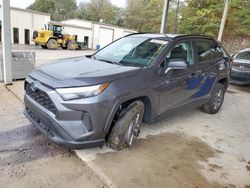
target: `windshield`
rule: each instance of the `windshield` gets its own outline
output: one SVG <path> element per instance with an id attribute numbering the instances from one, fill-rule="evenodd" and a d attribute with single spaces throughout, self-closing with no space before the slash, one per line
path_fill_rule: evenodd
<path id="1" fill-rule="evenodd" d="M 53 31 L 57 33 L 61 33 L 62 31 L 62 26 L 50 25 L 48 25 L 48 30 L 49 30 Z"/>
<path id="2" fill-rule="evenodd" d="M 124 65 L 131 66 L 135 66 L 144 67 L 149 65 L 157 56 L 168 43 L 167 41 L 149 38 L 139 37 L 124 37 L 126 38 L 122 38 L 103 49 L 96 53 L 93 57 L 99 60 L 100 60 L 117 63 Z"/>
<path id="3" fill-rule="evenodd" d="M 250 51 L 242 51 L 244 52 L 240 52 L 240 53 L 236 55 L 236 58 L 239 59 L 250 60 Z"/>

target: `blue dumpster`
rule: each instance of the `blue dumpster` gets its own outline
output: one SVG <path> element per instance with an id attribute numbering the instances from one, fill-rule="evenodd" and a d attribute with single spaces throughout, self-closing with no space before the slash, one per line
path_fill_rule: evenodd
<path id="1" fill-rule="evenodd" d="M 98 50 L 100 49 L 100 45 L 98 43 L 96 46 L 97 51 Z"/>

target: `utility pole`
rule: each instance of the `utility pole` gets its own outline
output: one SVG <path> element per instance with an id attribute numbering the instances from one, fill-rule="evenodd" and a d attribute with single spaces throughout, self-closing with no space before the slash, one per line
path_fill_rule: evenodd
<path id="1" fill-rule="evenodd" d="M 169 6 L 170 0 L 165 0 L 164 3 L 162 18 L 161 25 L 160 33 L 165 33 L 167 28 L 167 19 L 169 8 Z"/>
<path id="2" fill-rule="evenodd" d="M 3 0 L 2 2 L 3 20 L 2 18 L 3 28 L 2 36 L 3 42 L 3 66 L 4 84 L 7 85 L 12 84 L 12 65 L 11 58 L 12 60 L 11 47 L 11 39 L 10 16 L 10 0 Z"/>
<path id="3" fill-rule="evenodd" d="M 175 34 L 177 34 L 178 30 L 177 32 L 178 28 L 177 29 L 178 25 L 177 27 L 178 24 L 178 17 L 180 5 L 180 0 L 177 0 L 177 2 L 175 16 L 174 30 Z"/>
<path id="4" fill-rule="evenodd" d="M 223 34 L 226 21 L 229 8 L 231 1 L 232 0 L 225 0 L 225 6 L 222 19 L 221 22 L 220 28 L 218 36 L 218 41 L 221 41 L 222 39 Z"/>

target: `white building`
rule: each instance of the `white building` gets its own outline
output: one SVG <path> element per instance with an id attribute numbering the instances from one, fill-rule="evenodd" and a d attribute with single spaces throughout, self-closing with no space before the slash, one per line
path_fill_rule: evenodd
<path id="1" fill-rule="evenodd" d="M 98 44 L 101 48 L 105 46 L 115 40 L 126 35 L 131 34 L 136 32 L 136 31 L 129 29 L 116 26 L 108 24 L 89 21 L 85 20 L 77 19 L 72 19 L 64 21 L 61 22 L 64 27 L 64 32 L 69 34 L 72 35 L 77 35 L 78 42 L 83 42 L 87 43 L 89 48 L 96 49 L 96 48 Z"/>
<path id="2" fill-rule="evenodd" d="M 31 42 L 32 35 L 34 30 L 39 30 L 42 28 L 44 28 L 44 24 L 48 23 L 50 20 L 50 14 L 43 13 L 35 11 L 17 8 L 11 7 L 10 13 L 11 17 L 11 41 L 12 43 L 23 44 L 30 44 Z M 2 40 L 1 41 L 2 26 L 2 7 L 0 4 L 0 43 Z"/>
<path id="3" fill-rule="evenodd" d="M 108 24 L 89 21 L 85 20 L 77 19 L 71 19 L 60 22 L 64 28 L 64 33 L 72 35 L 77 35 L 77 41 L 82 42 L 86 44 L 88 48 L 96 49 L 98 45 L 102 48 L 111 42 L 119 38 L 132 33 L 135 33 L 136 31 Z M 50 14 L 43 13 L 35 11 L 30 10 L 11 7 L 11 39 L 12 43 L 21 44 L 34 44 L 31 40 L 33 35 L 33 31 L 37 30 L 38 31 L 45 27 L 43 25 L 50 23 Z M 2 8 L 0 4 L 0 41 L 1 43 L 2 19 Z"/>

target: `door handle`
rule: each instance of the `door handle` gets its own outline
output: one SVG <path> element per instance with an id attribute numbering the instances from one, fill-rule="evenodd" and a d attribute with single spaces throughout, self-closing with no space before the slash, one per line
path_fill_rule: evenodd
<path id="1" fill-rule="evenodd" d="M 196 76 L 198 74 L 194 73 L 190 73 L 189 77 L 191 78 Z"/>

